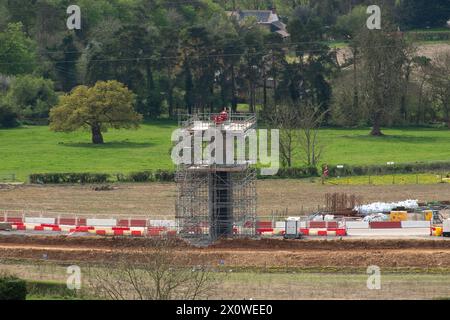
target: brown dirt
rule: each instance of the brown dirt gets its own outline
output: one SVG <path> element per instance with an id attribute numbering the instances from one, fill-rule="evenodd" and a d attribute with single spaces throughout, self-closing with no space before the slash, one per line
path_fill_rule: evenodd
<path id="1" fill-rule="evenodd" d="M 369 265 L 396 268 L 403 267 L 426 268 L 450 268 L 450 242 L 446 241 L 394 240 L 319 241 L 303 240 L 299 241 L 275 240 L 227 240 L 206 248 L 192 247 L 183 242 L 179 242 L 173 246 L 173 251 L 182 265 L 190 264 L 194 265 L 200 261 L 216 266 L 222 259 L 226 266 L 235 267 L 365 267 Z M 48 261 L 67 262 L 98 262 L 111 261 L 120 249 L 120 253 L 138 259 L 138 254 L 132 249 L 139 245 L 143 245 L 151 250 L 152 239 L 115 239 L 52 237 L 33 237 L 1 236 L 0 241 L 0 256 L 4 259 L 14 259 L 41 260 L 44 253 L 48 256 Z"/>
<path id="2" fill-rule="evenodd" d="M 152 183 L 150 184 L 119 184 L 117 190 L 99 192 L 92 190 L 91 186 L 42 186 L 30 185 L 16 186 L 0 190 L 0 209 L 17 210 L 31 210 L 52 212 L 71 213 L 69 212 L 112 216 L 119 215 L 144 215 L 156 217 L 174 217 L 176 189 L 174 183 Z M 363 198 L 364 202 L 383 201 L 397 201 L 409 199 L 417 199 L 421 201 L 450 200 L 450 184 L 424 185 L 352 186 L 344 186 L 323 185 L 300 180 L 265 180 L 257 182 L 258 202 L 258 215 L 271 215 L 274 211 L 283 212 L 287 209 L 289 214 L 293 215 L 300 214 L 302 207 L 306 211 L 312 211 L 324 204 L 324 198 L 326 193 L 340 192 L 354 194 Z"/>

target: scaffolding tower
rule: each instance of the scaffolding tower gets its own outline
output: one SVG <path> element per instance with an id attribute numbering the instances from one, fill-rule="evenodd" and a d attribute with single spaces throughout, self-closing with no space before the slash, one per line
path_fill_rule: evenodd
<path id="1" fill-rule="evenodd" d="M 176 219 L 180 235 L 186 238 L 205 240 L 211 242 L 224 237 L 247 237 L 255 235 L 256 219 L 256 170 L 250 161 L 236 161 L 232 163 L 221 164 L 205 162 L 201 159 L 196 161 L 192 155 L 192 162 L 178 165 L 175 179 L 177 186 Z M 247 133 L 256 128 L 256 116 L 252 114 L 235 114 L 229 115 L 227 120 L 219 123 L 215 120 L 218 115 L 210 114 L 183 115 L 179 117 L 179 126 L 188 133 L 192 140 L 196 134 L 203 134 L 207 130 L 212 128 L 220 131 L 225 138 L 230 131 L 235 137 L 246 139 Z M 193 150 L 183 150 L 183 152 L 193 152 Z"/>

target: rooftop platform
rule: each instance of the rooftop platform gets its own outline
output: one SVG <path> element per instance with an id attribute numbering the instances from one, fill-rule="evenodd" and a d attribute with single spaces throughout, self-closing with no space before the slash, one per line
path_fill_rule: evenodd
<path id="1" fill-rule="evenodd" d="M 256 118 L 256 114 L 233 113 L 229 114 L 228 119 L 221 123 L 216 123 L 213 119 L 221 114 L 217 114 L 205 113 L 204 114 L 182 115 L 179 116 L 179 126 L 182 128 L 192 132 L 201 131 L 205 131 L 209 129 L 213 128 L 221 130 L 225 132 L 238 133 L 236 134 L 243 133 L 251 129 L 255 129 L 257 124 Z"/>

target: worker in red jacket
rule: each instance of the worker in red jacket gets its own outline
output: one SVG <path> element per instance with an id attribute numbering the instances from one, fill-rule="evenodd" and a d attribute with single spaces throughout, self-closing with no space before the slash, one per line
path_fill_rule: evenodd
<path id="1" fill-rule="evenodd" d="M 228 112 L 228 108 L 226 107 L 225 106 L 221 113 L 213 118 L 214 122 L 218 125 L 218 124 L 222 124 L 223 122 L 227 121 L 229 117 Z"/>

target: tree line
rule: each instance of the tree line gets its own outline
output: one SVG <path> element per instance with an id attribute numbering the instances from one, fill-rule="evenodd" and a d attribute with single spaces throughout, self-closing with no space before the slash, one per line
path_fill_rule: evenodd
<path id="1" fill-rule="evenodd" d="M 358 126 L 371 125 L 373 135 L 382 135 L 381 126 L 446 122 L 450 128 L 449 103 L 448 54 L 432 60 L 419 56 L 402 31 L 413 28 L 443 26 L 450 16 L 450 6 L 440 1 L 381 1 L 383 12 L 383 30 L 368 31 L 365 27 L 367 1 L 352 0 L 286 1 L 241 0 L 231 1 L 216 0 L 166 1 L 162 0 L 96 1 L 81 0 L 76 2 L 82 9 L 82 30 L 68 31 L 65 24 L 68 1 L 64 0 L 0 0 L 0 125 L 13 126 L 19 123 L 46 123 L 53 106 L 66 103 L 70 98 L 59 99 L 81 85 L 87 90 L 98 83 L 113 80 L 121 83 L 132 92 L 134 114 L 127 110 L 134 122 L 142 117 L 149 119 L 165 116 L 173 117 L 179 112 L 216 112 L 227 105 L 234 111 L 258 112 L 269 124 L 280 125 L 280 120 L 273 117 L 274 110 L 284 110 L 298 120 L 306 114 L 317 114 L 321 125 Z M 291 36 L 285 39 L 263 27 L 252 17 L 239 21 L 230 17 L 225 10 L 242 9 L 267 9 L 275 7 Z M 338 49 L 331 47 L 334 41 L 344 42 L 349 48 Z M 300 121 L 291 121 L 297 127 Z"/>

